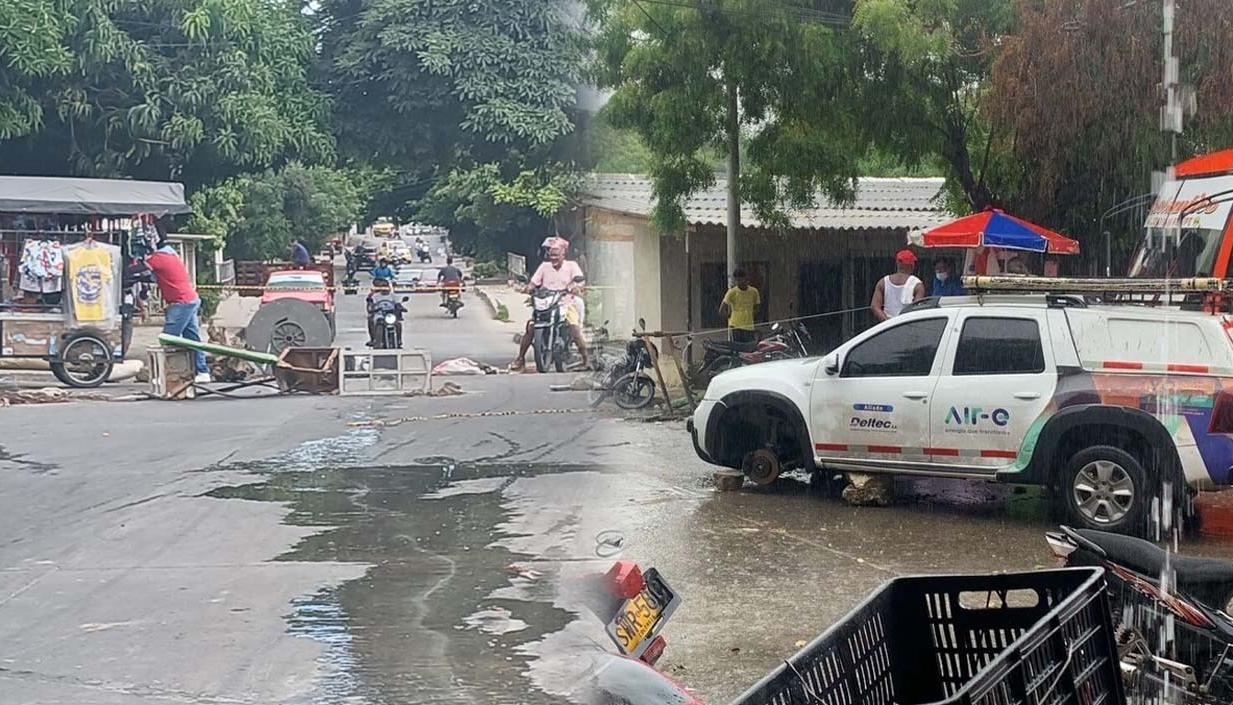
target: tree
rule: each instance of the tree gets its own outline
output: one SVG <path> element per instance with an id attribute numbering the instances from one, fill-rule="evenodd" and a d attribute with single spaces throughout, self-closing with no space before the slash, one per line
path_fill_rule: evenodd
<path id="1" fill-rule="evenodd" d="M 292 237 L 299 238 L 309 249 L 317 249 L 329 235 L 347 230 L 362 214 L 365 194 L 362 187 L 372 176 L 353 172 L 292 162 L 282 169 L 235 177 L 196 192 L 190 199 L 194 214 L 188 226 L 190 230 L 213 236 L 216 244 L 225 247 L 229 255 L 238 259 L 269 259 L 285 257 Z"/>
<path id="2" fill-rule="evenodd" d="M 1127 3 L 1122 0 L 1069 0 L 1042 5 L 1021 1 L 1022 29 L 1007 39 L 993 70 L 984 110 L 1005 136 L 1001 149 L 1008 154 L 1004 169 L 1016 210 L 1078 236 L 1089 253 L 1098 249 L 1100 215 L 1112 205 L 1150 190 L 1150 172 L 1164 169 L 1173 159 L 1170 137 L 1160 131 L 1162 38 L 1160 6 L 1149 3 Z M 1222 0 L 1193 0 L 1178 4 L 1175 35 L 1183 82 L 1195 87 L 1197 113 L 1187 121 L 1178 156 L 1227 147 L 1233 137 L 1233 100 L 1227 78 L 1233 74 L 1233 6 Z M 1138 238 L 1136 223 L 1124 231 L 1123 250 Z"/>
<path id="3" fill-rule="evenodd" d="M 989 123 L 981 111 L 981 101 L 1002 37 L 1014 28 L 1015 8 L 1013 0 L 950 0 L 943 2 L 916 0 L 856 0 L 852 23 L 857 39 L 852 55 L 856 74 L 862 76 L 857 111 L 862 131 L 881 153 L 893 155 L 911 167 L 935 157 L 942 162 L 953 190 L 952 207 L 957 210 L 981 210 L 1000 201 L 997 161 L 1001 154 L 994 150 L 997 126 Z"/>
<path id="4" fill-rule="evenodd" d="M 751 204 L 764 223 L 786 224 L 785 208 L 811 204 L 820 188 L 837 200 L 851 199 L 858 153 L 845 99 L 854 86 L 842 63 L 841 40 L 824 22 L 832 16 L 791 4 L 789 0 L 721 0 L 705 3 L 637 3 L 620 0 L 591 0 L 590 15 L 600 30 L 595 43 L 598 84 L 615 90 L 605 111 L 615 127 L 635 131 L 650 149 L 655 206 L 653 221 L 664 232 L 680 232 L 685 223 L 681 203 L 686 197 L 716 181 L 710 160 L 715 151 L 741 160 L 736 179 L 729 179 L 735 200 Z"/>
<path id="5" fill-rule="evenodd" d="M 308 71 L 313 55 L 313 37 L 296 1 L 286 0 L 149 0 L 139 3 L 116 3 L 109 0 L 16 0 L 0 6 L 0 141 L 0 160 L 10 172 L 183 179 L 191 188 L 243 170 L 262 169 L 294 156 L 314 162 L 332 158 L 333 142 L 327 126 L 328 106 L 323 96 L 309 87 Z"/>
<path id="6" fill-rule="evenodd" d="M 455 228 L 465 222 L 484 230 L 487 220 L 473 218 L 503 196 L 512 203 L 546 204 L 559 198 L 560 182 L 573 170 L 565 150 L 571 130 L 579 59 L 576 31 L 569 24 L 563 1 L 509 0 L 498 3 L 476 3 L 459 0 L 324 0 L 315 14 L 321 36 L 323 88 L 334 96 L 341 150 L 351 158 L 393 169 L 396 197 L 384 199 L 386 209 L 402 204 L 404 214 Z"/>

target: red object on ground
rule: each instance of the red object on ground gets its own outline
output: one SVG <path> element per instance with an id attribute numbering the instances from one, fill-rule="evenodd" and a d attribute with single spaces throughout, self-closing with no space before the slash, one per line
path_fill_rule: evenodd
<path id="1" fill-rule="evenodd" d="M 1220 492 L 1201 492 L 1195 500 L 1196 509 L 1200 519 L 1200 533 L 1213 536 L 1233 537 L 1233 491 L 1222 491 Z"/>
<path id="2" fill-rule="evenodd" d="M 1175 176 L 1179 178 L 1215 175 L 1233 171 L 1233 149 L 1226 149 L 1206 154 L 1197 156 L 1179 163 L 1174 168 Z"/>
<path id="3" fill-rule="evenodd" d="M 643 588 L 645 584 L 640 567 L 633 561 L 622 560 L 615 563 L 605 576 L 610 590 L 614 596 L 624 599 L 630 599 L 637 595 Z"/>
<path id="4" fill-rule="evenodd" d="M 640 657 L 641 660 L 650 665 L 654 666 L 662 655 L 666 647 L 666 641 L 662 635 L 657 635 L 648 645 Z"/>

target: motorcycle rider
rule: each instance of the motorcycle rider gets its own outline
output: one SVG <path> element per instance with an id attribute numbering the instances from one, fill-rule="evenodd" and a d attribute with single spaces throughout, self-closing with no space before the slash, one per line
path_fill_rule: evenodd
<path id="1" fill-rule="evenodd" d="M 581 367 L 590 368 L 588 351 L 582 334 L 580 312 L 576 305 L 577 298 L 576 293 L 582 288 L 573 279 L 584 275 L 577 262 L 565 259 L 569 245 L 568 241 L 558 237 L 546 239 L 544 245 L 547 249 L 548 261 L 542 262 L 522 291 L 528 292 L 541 287 L 552 290 L 563 290 L 571 292 L 562 299 L 563 313 L 581 357 Z M 519 354 L 510 367 L 511 371 L 519 371 L 525 368 L 525 357 L 531 344 L 534 330 L 532 320 L 528 320 L 521 340 Z"/>
<path id="2" fill-rule="evenodd" d="M 379 280 L 383 280 L 388 284 L 392 285 L 395 274 L 394 270 L 390 265 L 390 260 L 386 257 L 381 257 L 378 266 L 371 271 L 374 287 Z"/>
<path id="3" fill-rule="evenodd" d="M 403 315 L 407 310 L 395 296 L 392 280 L 384 279 L 376 279 L 373 283 L 373 287 L 366 299 L 366 307 L 368 323 L 369 340 L 366 345 L 373 348 L 377 347 L 381 329 L 384 324 L 383 313 L 380 309 L 390 309 L 390 304 L 397 318 L 395 326 L 399 347 L 403 339 Z"/>
<path id="4" fill-rule="evenodd" d="M 441 291 L 441 306 L 444 307 L 451 289 L 461 289 L 463 282 L 463 274 L 461 270 L 454 265 L 452 256 L 447 256 L 446 265 L 440 269 L 437 284 Z"/>

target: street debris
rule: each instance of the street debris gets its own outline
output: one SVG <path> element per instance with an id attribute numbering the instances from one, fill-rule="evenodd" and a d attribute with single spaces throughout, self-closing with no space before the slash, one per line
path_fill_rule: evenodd
<path id="1" fill-rule="evenodd" d="M 500 370 L 493 366 L 464 357 L 444 361 L 435 366 L 432 371 L 432 375 L 482 375 L 499 374 Z"/>
<path id="2" fill-rule="evenodd" d="M 18 405 L 56 403 L 87 400 L 102 401 L 126 401 L 138 398 L 145 399 L 147 395 L 128 395 L 124 397 L 117 397 L 99 393 L 75 392 L 64 388 L 54 387 L 45 387 L 33 389 L 0 390 L 0 407 L 6 407 Z"/>
<path id="3" fill-rule="evenodd" d="M 721 470 L 713 472 L 713 481 L 717 490 L 722 491 L 733 491 L 741 489 L 744 483 L 744 475 L 742 472 L 733 470 Z"/>
<path id="4" fill-rule="evenodd" d="M 265 375 L 256 364 L 236 357 L 216 355 L 209 358 L 209 366 L 212 379 L 221 382 L 233 383 Z M 218 345 L 235 348 L 246 348 L 244 329 L 229 329 L 210 324 L 207 329 L 207 336 L 208 342 Z"/>
<path id="5" fill-rule="evenodd" d="M 541 415 L 571 414 L 578 413 L 591 413 L 591 409 L 539 409 L 527 411 L 455 412 L 432 415 L 407 416 L 389 419 L 376 419 L 348 422 L 347 426 L 355 428 L 377 428 L 397 426 L 404 423 L 443 420 Z"/>
<path id="6" fill-rule="evenodd" d="M 506 571 L 526 581 L 537 581 L 544 575 L 539 571 L 530 568 L 520 564 L 515 563 L 507 566 Z"/>
<path id="7" fill-rule="evenodd" d="M 877 476 L 858 473 L 848 473 L 849 484 L 843 489 L 842 496 L 843 500 L 850 504 L 858 506 L 888 506 L 894 498 L 894 487 L 893 478 L 885 476 Z"/>
<path id="8" fill-rule="evenodd" d="M 483 609 L 463 618 L 466 629 L 477 629 L 488 634 L 499 635 L 525 630 L 529 625 L 521 620 L 512 618 L 511 612 L 507 609 L 500 607 L 492 607 L 487 609 Z"/>

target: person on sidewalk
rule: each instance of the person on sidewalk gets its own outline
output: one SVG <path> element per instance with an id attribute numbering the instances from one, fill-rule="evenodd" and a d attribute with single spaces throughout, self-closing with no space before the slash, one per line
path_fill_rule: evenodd
<path id="1" fill-rule="evenodd" d="M 582 288 L 574 279 L 585 276 L 576 261 L 564 259 L 570 243 L 562 238 L 555 237 L 545 240 L 548 260 L 541 263 L 524 290 L 529 292 L 537 288 L 571 292 L 563 297 L 561 303 L 565 319 L 571 331 L 581 359 L 580 369 L 590 368 L 589 353 L 582 333 L 580 313 L 576 303 L 578 298 L 575 294 Z M 525 357 L 532 343 L 534 331 L 533 320 L 528 320 L 521 340 L 519 354 L 509 368 L 513 373 L 525 369 Z"/>
<path id="2" fill-rule="evenodd" d="M 917 261 L 915 254 L 905 248 L 896 254 L 896 272 L 880 279 L 875 288 L 870 307 L 875 317 L 879 322 L 888 320 L 897 315 L 909 304 L 925 297 L 925 287 L 922 281 L 913 274 Z"/>
<path id="3" fill-rule="evenodd" d="M 757 288 L 750 285 L 747 273 L 743 268 L 736 268 L 733 273 L 734 285 L 727 290 L 719 308 L 720 315 L 727 317 L 730 339 L 735 342 L 751 343 L 756 341 L 756 312 L 761 303 L 760 293 Z"/>
<path id="4" fill-rule="evenodd" d="M 202 341 L 198 321 L 198 314 L 202 303 L 186 267 L 175 249 L 169 245 L 166 239 L 160 239 L 155 250 L 145 258 L 144 263 L 154 277 L 165 305 L 163 332 L 198 342 Z M 196 382 L 201 383 L 212 381 L 205 354 L 200 351 L 195 351 Z"/>

